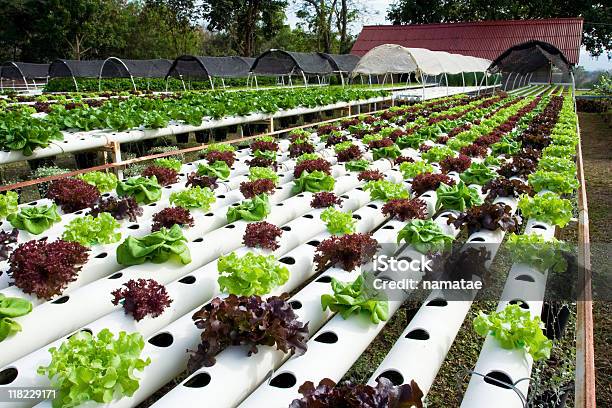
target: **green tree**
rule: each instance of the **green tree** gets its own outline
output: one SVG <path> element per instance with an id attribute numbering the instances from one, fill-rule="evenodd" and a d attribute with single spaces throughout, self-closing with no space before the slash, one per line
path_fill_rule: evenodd
<path id="1" fill-rule="evenodd" d="M 607 52 L 608 58 L 612 58 L 612 4 L 608 1 L 582 0 L 505 0 L 497 3 L 492 7 L 490 1 L 480 0 L 434 0 L 426 2 L 421 2 L 417 0 L 397 0 L 388 7 L 387 18 L 395 24 L 414 24 L 469 21 L 494 20 L 551 18 L 562 17 L 584 17 L 583 43 L 592 56 L 597 56 Z"/>

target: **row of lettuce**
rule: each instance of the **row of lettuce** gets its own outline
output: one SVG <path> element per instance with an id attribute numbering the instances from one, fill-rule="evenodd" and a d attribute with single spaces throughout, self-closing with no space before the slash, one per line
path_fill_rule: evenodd
<path id="1" fill-rule="evenodd" d="M 558 252 L 567 244 L 556 240 L 545 241 L 537 235 L 518 234 L 521 222 L 506 205 L 494 202 L 497 197 L 518 197 L 521 215 L 563 228 L 572 216 L 572 202 L 566 198 L 577 188 L 574 159 L 576 142 L 575 117 L 570 98 L 516 98 L 500 95 L 492 97 L 456 97 L 404 107 L 394 107 L 379 115 L 344 120 L 317 128 L 317 135 L 335 151 L 338 162 L 343 163 L 347 171 L 356 172 L 373 200 L 384 200 L 383 215 L 406 222 L 396 238 L 428 256 L 444 251 L 455 240 L 428 217 L 425 202 L 417 197 L 434 189 L 437 194 L 436 211 L 458 211 L 448 222 L 471 232 L 502 229 L 511 232 L 509 243 L 516 260 L 541 270 L 562 270 L 564 259 Z M 89 208 L 91 213 L 67 223 L 62 239 L 49 243 L 44 240 L 28 242 L 13 248 L 17 232 L 3 232 L 1 253 L 9 258 L 11 279 L 25 292 L 47 299 L 59 294 L 77 276 L 93 244 L 120 242 L 118 219 L 135 220 L 142 211 L 138 206 L 160 200 L 162 187 L 177 182 L 181 162 L 162 158 L 139 177 L 121 181 L 106 173 L 89 173 L 80 178 L 54 181 L 48 192 L 55 205 L 19 209 L 11 192 L 0 197 L 0 208 L 13 226 L 36 234 L 44 231 L 59 218 L 56 204 L 66 213 Z M 219 286 L 230 297 L 216 298 L 194 315 L 195 324 L 202 332 L 202 344 L 189 355 L 190 370 L 214 364 L 217 353 L 232 345 L 275 345 L 286 352 L 304 353 L 308 334 L 287 303 L 288 296 L 260 298 L 288 280 L 290 271 L 272 256 L 251 252 L 241 256 L 231 253 L 218 258 Z M 182 230 L 193 225 L 192 209 L 208 210 L 215 199 L 213 192 L 220 180 L 228 179 L 235 158 L 233 148 L 222 144 L 205 150 L 206 162 L 188 177 L 186 189 L 170 194 L 171 206 L 153 215 L 152 233 L 140 238 L 128 236 L 117 249 L 117 261 L 125 266 L 149 262 L 191 262 L 191 257 Z M 315 193 L 311 207 L 325 209 L 320 215 L 332 236 L 318 245 L 314 262 L 319 273 L 336 264 L 349 272 L 372 258 L 380 245 L 368 234 L 356 233 L 352 213 L 339 209 L 342 199 L 331 192 L 335 185 L 330 162 L 319 156 L 308 132 L 292 132 L 289 155 L 297 160 L 292 191 Z M 117 390 L 129 397 L 138 387 L 138 380 L 121 372 L 109 373 L 109 366 L 88 367 L 88 391 L 75 397 L 71 391 L 85 384 L 67 382 L 83 362 L 94 360 L 98 349 L 110 350 L 104 360 L 121 359 L 124 370 L 144 370 L 149 361 L 139 358 L 145 341 L 138 333 L 114 335 L 104 330 L 95 336 L 83 331 L 67 340 L 60 348 L 51 350 L 52 364 L 40 368 L 60 390 L 59 406 L 74 406 L 87 400 L 109 402 Z M 268 197 L 278 184 L 277 166 L 278 144 L 269 136 L 253 141 L 250 178 L 239 187 L 246 200 L 228 210 L 227 221 L 250 220 L 242 241 L 248 246 L 276 250 L 283 229 L 264 220 L 271 211 Z M 473 325 L 480 335 L 493 334 L 505 348 L 522 348 L 536 359 L 547 357 L 551 346 L 542 333 L 540 320 L 512 304 L 504 312 L 479 316 Z M 367 291 L 362 275 L 352 282 L 331 281 L 333 294 L 322 297 L 321 305 L 348 318 L 355 313 L 367 313 L 374 324 L 389 318 L 387 300 Z M 402 395 L 411 397 L 405 401 L 420 406 L 421 391 L 415 383 L 395 387 L 383 380 L 377 387 L 334 387 L 330 379 L 316 386 L 304 384 L 302 397 L 291 406 L 310 407 L 320 399 L 333 406 L 360 393 L 385 396 L 398 403 Z M 137 319 L 159 316 L 172 302 L 163 286 L 151 279 L 130 281 L 113 293 L 114 301 Z M 411 185 L 390 182 L 363 157 L 362 145 L 376 159 L 391 159 Z M 4 338 L 20 330 L 13 318 L 32 310 L 25 299 L 0 300 L 18 306 L 1 320 L 10 327 Z M 401 150 L 410 147 L 420 151 L 420 161 L 402 155 Z M 117 197 L 101 197 L 101 193 L 115 189 Z M 461 272 L 459 259 L 447 259 Z M 111 374 L 113 387 L 102 386 Z M 459 173 L 458 183 L 447 174 L 451 172 Z M 484 201 L 474 185 L 483 186 Z M 45 215 L 31 217 L 26 211 Z"/>
<path id="2" fill-rule="evenodd" d="M 62 101 L 50 103 L 38 103 L 34 105 L 14 105 L 0 111 L 0 149 L 7 151 L 20 151 L 26 156 L 32 155 L 35 149 L 48 147 L 51 142 L 65 140 L 62 131 L 70 130 L 85 131 L 110 129 L 116 131 L 124 131 L 130 129 L 153 129 L 166 128 L 171 122 L 200 126 L 205 118 L 217 119 L 233 116 L 244 116 L 254 113 L 272 114 L 282 110 L 304 107 L 311 108 L 338 103 L 374 98 L 388 95 L 387 91 L 356 88 L 333 87 L 318 89 L 285 89 L 231 92 L 196 92 L 122 97 L 106 99 L 92 99 L 77 101 Z"/>

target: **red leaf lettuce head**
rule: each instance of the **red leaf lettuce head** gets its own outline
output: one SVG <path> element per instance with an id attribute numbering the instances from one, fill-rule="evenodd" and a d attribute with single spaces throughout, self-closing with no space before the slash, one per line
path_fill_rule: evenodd
<path id="1" fill-rule="evenodd" d="M 372 238 L 370 234 L 358 233 L 339 236 L 333 236 L 323 241 L 317 246 L 314 258 L 317 271 L 320 272 L 328 268 L 338 264 L 346 271 L 350 271 L 361 265 L 366 263 L 371 260 L 376 253 L 379 246 L 377 241 Z"/>
<path id="2" fill-rule="evenodd" d="M 45 197 L 53 200 L 56 204 L 60 205 L 63 211 L 67 213 L 78 211 L 92 206 L 100 199 L 100 193 L 96 187 L 80 179 L 68 178 L 61 179 L 52 181 Z"/>
<path id="3" fill-rule="evenodd" d="M 424 193 L 430 190 L 435 190 L 443 183 L 450 186 L 455 184 L 455 180 L 448 176 L 444 174 L 432 173 L 421 173 L 414 177 L 411 185 L 411 189 L 414 194 L 419 195 Z"/>
<path id="4" fill-rule="evenodd" d="M 164 167 L 156 166 L 153 165 L 146 168 L 141 174 L 143 177 L 147 177 L 156 176 L 158 183 L 162 186 L 167 186 L 174 183 L 178 182 L 178 172 L 172 169 Z"/>
<path id="5" fill-rule="evenodd" d="M 276 240 L 282 235 L 283 231 L 279 227 L 265 221 L 260 222 L 254 222 L 247 224 L 247 226 L 243 238 L 243 242 L 245 246 L 254 248 L 258 247 L 264 249 L 275 250 L 279 248 L 279 245 Z"/>
<path id="6" fill-rule="evenodd" d="M 194 225 L 194 220 L 189 211 L 189 210 L 182 207 L 168 207 L 153 215 L 152 219 L 153 223 L 151 228 L 152 232 L 159 231 L 162 227 L 169 229 L 175 224 L 184 227 L 189 227 Z"/>
<path id="7" fill-rule="evenodd" d="M 305 160 L 296 165 L 294 169 L 294 178 L 299 178 L 304 171 L 311 173 L 316 170 L 321 171 L 326 174 L 331 174 L 331 164 L 327 160 L 320 158 L 312 160 Z"/>
<path id="8" fill-rule="evenodd" d="M 325 208 L 330 207 L 336 205 L 342 205 L 342 200 L 337 196 L 333 193 L 329 192 L 319 192 L 314 194 L 313 198 L 310 204 L 311 208 Z"/>
<path id="9" fill-rule="evenodd" d="M 273 180 L 267 179 L 258 179 L 253 181 L 246 181 L 241 183 L 239 188 L 244 197 L 248 199 L 252 198 L 262 193 L 269 194 L 275 189 L 275 185 Z"/>
<path id="10" fill-rule="evenodd" d="M 393 199 L 386 202 L 382 209 L 383 215 L 403 221 L 414 219 L 423 219 L 427 218 L 427 204 L 422 200 L 416 198 L 414 199 Z"/>
<path id="11" fill-rule="evenodd" d="M 172 302 L 164 286 L 151 279 L 142 279 L 134 280 L 132 279 L 125 283 L 122 288 L 117 289 L 111 293 L 114 297 L 112 304 L 117 305 L 122 302 L 126 314 L 131 314 L 137 322 L 148 316 L 154 318 L 160 316 L 163 312 Z"/>

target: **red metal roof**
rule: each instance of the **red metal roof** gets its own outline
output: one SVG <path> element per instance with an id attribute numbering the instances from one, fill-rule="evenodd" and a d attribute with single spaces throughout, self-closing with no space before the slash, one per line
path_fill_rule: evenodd
<path id="1" fill-rule="evenodd" d="M 397 44 L 408 47 L 423 48 L 438 51 L 444 51 L 494 60 L 498 56 L 512 46 L 532 40 L 537 40 L 550 43 L 563 52 L 570 63 L 577 64 L 581 42 L 583 22 L 583 18 L 559 18 L 555 19 L 489 21 L 431 24 L 364 26 L 352 49 L 352 53 L 361 56 L 374 47 L 384 44 Z"/>

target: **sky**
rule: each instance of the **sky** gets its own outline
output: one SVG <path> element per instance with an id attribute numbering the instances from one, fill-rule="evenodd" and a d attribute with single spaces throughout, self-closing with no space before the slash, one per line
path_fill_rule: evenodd
<path id="1" fill-rule="evenodd" d="M 389 0 L 362 0 L 363 3 L 367 5 L 368 13 L 362 20 L 351 29 L 354 34 L 358 34 L 362 25 L 370 25 L 391 24 L 386 18 L 386 11 L 389 5 L 393 1 Z M 583 66 L 587 71 L 594 70 L 612 70 L 612 62 L 604 55 L 597 58 L 592 57 L 585 49 L 581 49 L 579 61 L 579 65 Z M 295 10 L 290 7 L 287 14 L 289 24 L 293 27 L 295 27 L 298 21 L 295 15 Z"/>

